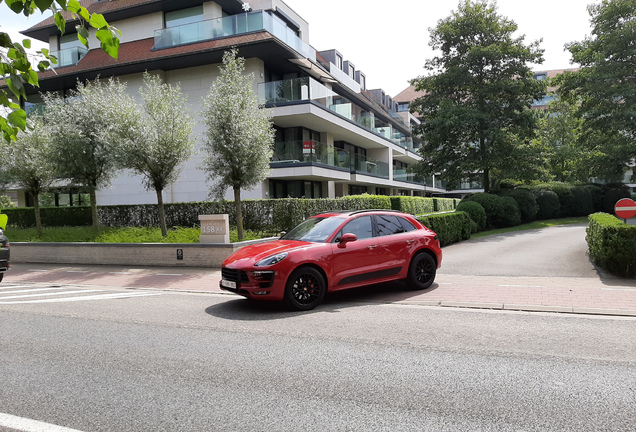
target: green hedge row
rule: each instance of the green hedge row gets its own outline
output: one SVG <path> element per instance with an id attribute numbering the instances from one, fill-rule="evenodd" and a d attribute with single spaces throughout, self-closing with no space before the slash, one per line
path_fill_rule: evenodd
<path id="1" fill-rule="evenodd" d="M 600 267 L 614 274 L 625 277 L 636 277 L 636 226 L 628 225 L 610 214 L 604 213 L 596 213 L 589 216 L 589 224 L 586 237 L 590 256 L 594 263 Z"/>
<path id="2" fill-rule="evenodd" d="M 441 198 L 430 198 L 403 196 L 391 197 L 391 207 L 392 209 L 415 215 L 427 214 L 428 213 L 454 210 L 457 206 L 460 200 L 459 199 Z"/>
<path id="3" fill-rule="evenodd" d="M 76 207 L 44 207 L 40 208 L 40 214 L 42 225 L 47 227 L 68 226 L 89 226 L 92 224 L 91 219 L 91 208 L 86 206 L 80 206 Z M 9 225 L 21 228 L 36 227 L 35 214 L 32 207 L 15 207 L 13 208 L 3 208 L 2 212 L 8 215 Z"/>
<path id="4" fill-rule="evenodd" d="M 451 213 L 444 213 L 419 216 L 418 220 L 437 234 L 442 247 L 457 242 L 471 238 L 471 220 L 467 213 L 460 211 L 456 211 Z"/>

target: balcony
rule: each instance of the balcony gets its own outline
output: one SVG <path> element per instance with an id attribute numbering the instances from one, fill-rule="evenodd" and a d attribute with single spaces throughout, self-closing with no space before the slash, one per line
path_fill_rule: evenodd
<path id="1" fill-rule="evenodd" d="M 433 186 L 433 177 L 426 178 L 422 178 L 421 176 L 411 172 L 408 172 L 408 170 L 403 168 L 393 168 L 393 180 L 427 186 Z"/>
<path id="2" fill-rule="evenodd" d="M 292 165 L 317 165 L 349 171 L 350 167 L 350 157 L 348 152 L 341 150 L 320 142 L 314 141 L 291 141 L 287 142 L 277 142 L 274 146 L 274 153 L 269 167 L 274 168 Z"/>
<path id="3" fill-rule="evenodd" d="M 321 166 L 327 168 L 345 171 L 355 174 L 361 174 L 374 176 L 388 179 L 389 167 L 388 163 L 379 161 L 356 154 L 352 155 L 350 152 L 316 141 L 291 141 L 287 142 L 277 142 L 274 146 L 274 153 L 270 165 L 271 168 L 276 168 L 287 167 L 295 165 L 306 166 Z"/>
<path id="4" fill-rule="evenodd" d="M 374 113 L 364 109 L 310 77 L 303 77 L 258 84 L 259 103 L 272 105 L 305 101 L 312 101 L 366 129 L 408 150 L 413 151 L 413 142 L 412 137 L 405 135 L 390 124 L 375 117 Z"/>
<path id="5" fill-rule="evenodd" d="M 154 42 L 154 49 L 163 49 L 188 44 L 234 36 L 261 31 L 267 31 L 303 56 L 312 60 L 316 61 L 316 51 L 310 46 L 301 40 L 296 34 L 283 23 L 264 11 L 258 11 L 213 19 L 155 31 Z"/>
<path id="6" fill-rule="evenodd" d="M 88 51 L 88 49 L 81 47 L 74 47 L 52 52 L 50 54 L 56 57 L 58 62 L 57 64 L 50 64 L 54 68 L 76 65 L 86 54 Z"/>

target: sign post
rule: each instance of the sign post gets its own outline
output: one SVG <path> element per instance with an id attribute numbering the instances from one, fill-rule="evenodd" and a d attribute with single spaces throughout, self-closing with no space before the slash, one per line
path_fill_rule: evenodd
<path id="1" fill-rule="evenodd" d="M 627 198 L 623 198 L 616 203 L 615 208 L 615 212 L 617 217 L 623 218 L 623 219 L 626 224 L 626 219 L 630 218 L 636 215 L 636 203 L 634 200 Z"/>

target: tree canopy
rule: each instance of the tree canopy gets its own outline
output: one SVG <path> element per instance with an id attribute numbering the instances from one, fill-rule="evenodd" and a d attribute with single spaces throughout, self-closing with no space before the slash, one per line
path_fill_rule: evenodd
<path id="1" fill-rule="evenodd" d="M 426 93 L 411 104 L 411 110 L 424 118 L 417 130 L 425 143 L 420 149 L 422 160 L 415 170 L 424 177 L 439 173 L 451 189 L 466 179 L 482 178 L 485 190 L 489 191 L 491 173 L 523 162 L 516 143 L 527 141 L 533 137 L 536 119 L 529 109 L 533 101 L 542 97 L 546 89 L 545 83 L 534 79 L 529 64 L 544 62 L 539 40 L 526 45 L 523 36 L 513 37 L 518 27 L 513 21 L 498 14 L 496 4 L 489 4 L 486 0 L 476 1 L 464 0 L 448 18 L 440 20 L 436 28 L 430 29 L 431 37 L 430 46 L 435 50 L 442 51 L 440 55 L 426 61 L 425 69 L 429 74 L 412 80 L 415 89 Z"/>
<path id="2" fill-rule="evenodd" d="M 236 207 L 238 236 L 243 238 L 242 217 L 240 201 L 241 189 L 254 187 L 264 180 L 269 171 L 269 165 L 273 150 L 274 132 L 268 111 L 259 106 L 254 89 L 254 79 L 253 74 L 244 75 L 245 59 L 236 56 L 238 52 L 234 49 L 224 53 L 220 76 L 213 83 L 204 101 L 204 108 L 202 114 L 206 127 L 206 140 L 203 146 L 207 153 L 204 158 L 203 168 L 214 183 L 213 192 L 217 198 L 222 198 L 228 188 L 232 188 Z"/>
<path id="3" fill-rule="evenodd" d="M 4 90 L 0 90 L 0 128 L 6 141 L 15 140 L 19 131 L 26 129 L 26 113 L 16 101 L 25 100 L 26 96 L 25 84 L 37 87 L 39 82 L 38 75 L 32 66 L 27 50 L 31 48 L 31 40 L 25 39 L 21 42 L 13 41 L 7 33 L 0 31 L 0 75 L 5 77 L 5 82 L 13 97 Z M 118 55 L 120 31 L 108 24 L 103 15 L 95 13 L 91 14 L 76 0 L 4 0 L 4 4 L 10 9 L 10 13 L 21 14 L 28 16 L 49 10 L 54 14 L 55 23 L 62 35 L 66 29 L 66 16 L 79 21 L 75 29 L 79 39 L 87 48 L 89 34 L 87 26 L 96 29 L 96 36 L 103 50 L 116 59 Z M 47 49 L 39 51 L 46 59 L 39 62 L 37 66 L 38 70 L 42 71 L 48 68 L 51 63 L 57 63 L 56 58 L 50 55 Z"/>
<path id="4" fill-rule="evenodd" d="M 572 62 L 581 64 L 579 71 L 569 71 L 557 77 L 558 91 L 562 98 L 578 105 L 577 113 L 581 121 L 581 143 L 593 157 L 592 174 L 609 180 L 613 177 L 621 177 L 626 168 L 636 157 L 636 0 L 605 0 L 587 7 L 591 17 L 592 31 L 591 36 L 582 41 L 569 43 L 566 48 L 572 53 Z"/>

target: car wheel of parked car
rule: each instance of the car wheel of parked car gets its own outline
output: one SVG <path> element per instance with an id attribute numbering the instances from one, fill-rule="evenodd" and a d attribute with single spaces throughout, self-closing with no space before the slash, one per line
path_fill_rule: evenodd
<path id="1" fill-rule="evenodd" d="M 411 289 L 420 290 L 430 287 L 434 280 L 436 275 L 436 264 L 432 256 L 426 253 L 419 253 L 411 261 L 407 278 L 407 284 Z"/>
<path id="2" fill-rule="evenodd" d="M 2 281 L 4 273 L 0 273 L 0 283 Z"/>
<path id="3" fill-rule="evenodd" d="M 325 296 L 326 290 L 326 285 L 322 274 L 317 270 L 311 267 L 301 267 L 293 272 L 289 278 L 286 286 L 285 295 L 285 299 L 288 306 L 293 309 L 303 311 L 312 309 L 322 302 Z"/>

